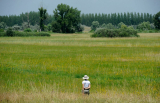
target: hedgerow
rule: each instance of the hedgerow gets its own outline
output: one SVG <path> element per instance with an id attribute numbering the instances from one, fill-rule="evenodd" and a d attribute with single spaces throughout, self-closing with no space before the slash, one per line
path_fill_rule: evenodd
<path id="1" fill-rule="evenodd" d="M 50 34 L 43 32 L 17 32 L 16 31 L 15 36 L 20 36 L 21 37 L 26 36 L 24 37 L 33 36 L 50 36 Z"/>
<path id="2" fill-rule="evenodd" d="M 13 34 L 12 35 L 8 34 L 7 36 L 7 32 L 0 32 L 0 37 L 5 37 L 9 36 L 14 37 L 23 37 L 36 36 L 50 36 L 50 34 L 49 33 L 41 32 L 13 32 Z"/>
<path id="3" fill-rule="evenodd" d="M 33 31 L 29 28 L 28 28 L 23 31 L 25 32 L 31 32 Z"/>
<path id="4" fill-rule="evenodd" d="M 115 29 L 100 28 L 98 29 L 97 29 L 93 35 L 90 36 L 93 37 L 112 37 L 110 38 L 115 37 L 139 37 L 139 35 L 138 35 L 136 30 L 127 28 Z"/>

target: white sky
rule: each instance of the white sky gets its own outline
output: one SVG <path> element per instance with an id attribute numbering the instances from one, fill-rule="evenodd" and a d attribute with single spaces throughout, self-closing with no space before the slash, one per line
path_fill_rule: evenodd
<path id="1" fill-rule="evenodd" d="M 112 13 L 116 13 L 133 12 L 146 13 L 155 14 L 160 11 L 160 0 L 0 0 L 0 14 L 1 16 L 6 15 L 18 15 L 22 13 L 33 11 L 35 11 L 37 12 L 39 7 L 43 6 L 47 11 L 49 14 L 53 14 L 53 10 L 57 7 L 57 5 L 61 3 L 66 4 L 72 7 L 76 8 L 82 12 L 80 13 L 105 13 L 107 14 Z"/>

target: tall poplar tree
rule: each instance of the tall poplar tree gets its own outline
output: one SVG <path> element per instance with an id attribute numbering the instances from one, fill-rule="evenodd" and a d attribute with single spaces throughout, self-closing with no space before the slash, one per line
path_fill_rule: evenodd
<path id="1" fill-rule="evenodd" d="M 44 31 L 44 20 L 48 17 L 46 16 L 47 10 L 42 7 L 40 9 L 39 7 L 40 17 L 40 27 L 41 31 Z"/>

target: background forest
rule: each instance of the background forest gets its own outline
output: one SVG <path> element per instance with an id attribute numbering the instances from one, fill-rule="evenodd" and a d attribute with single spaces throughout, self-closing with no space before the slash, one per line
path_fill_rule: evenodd
<path id="1" fill-rule="evenodd" d="M 81 23 L 82 25 L 91 26 L 93 21 L 98 21 L 99 23 L 99 25 L 111 23 L 114 25 L 118 25 L 121 21 L 122 22 L 127 25 L 137 25 L 143 22 L 145 22 L 150 21 L 148 22 L 153 23 L 153 21 L 154 15 L 147 13 L 136 13 L 130 12 L 132 13 L 126 12 L 128 13 L 124 12 L 125 13 L 120 13 L 102 14 L 98 13 L 100 14 L 95 13 L 94 15 L 93 13 L 87 14 L 81 14 Z M 0 16 L 0 22 L 5 22 L 3 23 L 7 24 L 5 25 L 10 27 L 15 25 L 22 26 L 24 22 L 28 22 L 29 20 L 30 25 L 39 25 L 39 20 L 40 20 L 39 16 L 39 12 L 36 12 L 32 11 L 28 13 L 23 13 L 17 16 L 17 15 L 4 16 Z M 55 20 L 53 15 L 48 15 L 50 14 L 46 13 L 47 18 L 44 22 L 45 25 L 47 25 L 51 23 Z"/>
<path id="2" fill-rule="evenodd" d="M 28 19 L 30 24 L 30 25 L 34 25 L 38 24 L 39 26 L 40 17 L 39 16 L 40 14 L 41 13 L 32 11 L 28 13 L 26 12 L 27 13 L 23 13 L 17 16 L 17 15 L 4 16 L 0 16 L 0 22 L 5 22 L 7 26 L 13 26 L 17 24 L 17 25 L 21 26 L 23 24 L 21 23 L 28 22 Z M 44 25 L 46 25 L 52 22 L 53 20 L 54 22 L 54 16 L 52 15 L 48 15 L 50 14 L 46 13 L 47 18 L 44 23 L 46 24 Z"/>

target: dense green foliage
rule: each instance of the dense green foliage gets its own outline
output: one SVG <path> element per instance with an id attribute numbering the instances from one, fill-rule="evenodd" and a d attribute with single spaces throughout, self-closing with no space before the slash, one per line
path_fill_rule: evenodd
<path id="1" fill-rule="evenodd" d="M 158 18 L 156 17 L 158 16 L 154 17 L 154 15 L 147 13 L 134 13 L 130 12 L 132 13 L 120 13 L 102 14 L 81 14 L 81 24 L 89 26 L 91 26 L 93 21 L 98 21 L 100 26 L 105 26 L 110 23 L 111 24 L 118 27 L 120 27 L 117 25 L 121 22 L 122 22 L 127 25 L 137 25 L 143 22 L 147 22 L 149 21 L 152 25 L 153 23 L 153 18 Z M 32 12 L 32 11 L 28 13 L 23 13 L 18 16 L 14 15 L 6 16 L 0 16 L 0 22 L 3 22 L 1 23 L 0 24 L 0 28 L 4 28 L 7 26 L 12 26 L 17 27 L 14 29 L 17 29 L 18 26 L 23 26 L 19 29 L 25 30 L 24 29 L 28 28 L 28 21 L 29 19 L 30 28 L 34 28 L 31 30 L 37 30 L 41 29 L 36 27 L 37 23 L 39 25 L 40 18 L 39 14 L 41 13 L 39 12 Z M 44 23 L 44 25 L 53 24 L 55 24 L 54 20 L 55 22 L 55 15 L 50 15 L 47 13 L 46 12 L 46 17 L 47 17 Z M 55 33 L 58 28 L 55 26 L 54 28 L 53 25 L 51 26 L 53 27 L 49 28 L 47 26 L 47 28 L 49 32 L 51 28 Z M 73 29 L 69 31 L 75 31 L 75 28 L 68 26 L 67 30 L 68 29 Z M 69 23 L 70 21 L 63 20 L 66 22 L 63 22 L 65 25 L 69 25 Z M 73 15 L 69 15 L 68 17 L 64 17 L 67 18 L 74 18 Z M 110 26 L 108 27 L 113 29 L 113 26 L 111 28 L 111 25 L 107 25 Z M 61 31 L 63 30 L 59 30 L 56 32 L 63 32 Z M 77 28 L 79 28 L 82 26 L 78 25 Z M 154 30 L 154 24 L 151 28 L 153 27 Z M 72 7 L 73 11 L 75 10 Z M 59 28 L 61 28 L 62 29 L 63 26 Z M 56 25 L 59 25 L 59 24 L 55 23 L 57 24 Z M 77 17 L 79 15 L 78 13 Z M 77 20 L 79 19 L 78 17 Z M 60 22 L 62 23 L 62 21 Z M 103 25 L 104 24 L 106 25 Z M 78 32 L 78 29 L 77 30 Z"/>
<path id="2" fill-rule="evenodd" d="M 156 30 L 154 24 L 149 22 L 143 22 L 138 25 L 130 25 L 128 26 L 126 25 L 122 22 L 121 21 L 118 25 L 114 25 L 111 23 L 105 24 L 105 23 L 99 26 L 99 28 L 112 29 L 118 29 L 123 28 L 134 29 L 138 32 L 141 33 L 139 32 L 144 33 L 155 33 L 160 32 L 159 30 Z M 91 30 L 94 31 L 96 30 Z M 96 22 L 98 22 L 97 20 Z M 91 27 L 92 29 L 92 26 Z"/>
<path id="3" fill-rule="evenodd" d="M 33 31 L 29 28 L 28 28 L 23 31 L 25 32 L 31 32 Z"/>
<path id="4" fill-rule="evenodd" d="M 0 29 L 0 32 L 4 32 L 4 29 Z"/>
<path id="5" fill-rule="evenodd" d="M 11 37 L 15 36 L 15 33 L 12 28 L 8 28 L 6 32 L 6 36 L 11 36 Z"/>
<path id="6" fill-rule="evenodd" d="M 125 12 L 123 13 L 119 13 L 103 14 L 104 13 L 100 14 L 90 14 L 92 13 L 88 14 L 82 14 L 81 17 L 81 23 L 84 25 L 91 26 L 93 21 L 98 21 L 100 25 L 104 24 L 105 22 L 105 24 L 112 23 L 113 25 L 117 25 L 121 22 L 122 22 L 127 25 L 136 25 L 141 24 L 139 23 L 146 21 L 144 22 L 150 21 L 148 22 L 153 23 L 153 18 L 155 17 L 151 14 L 147 13 L 135 13 L 137 12 L 133 13 L 134 12 L 128 13 L 130 12 L 126 13 Z"/>
<path id="7" fill-rule="evenodd" d="M 23 22 L 28 22 L 27 18 L 28 19 L 27 15 L 28 17 L 28 13 L 26 12 L 27 13 L 23 13 L 19 15 L 14 15 L 4 16 L 0 16 L 0 22 L 2 22 L 6 23 L 7 26 L 12 26 L 16 24 L 19 24 L 17 25 L 21 26 Z M 40 18 L 40 12 L 36 12 L 32 11 L 30 12 L 29 13 L 29 21 L 30 25 L 34 25 L 39 24 Z M 52 22 L 53 20 L 54 22 L 54 18 L 53 15 L 48 15 L 50 14 L 46 13 L 47 18 L 44 23 L 46 25 Z"/>
<path id="8" fill-rule="evenodd" d="M 0 37 L 5 37 L 6 35 L 7 37 L 6 32 L 0 32 Z"/>
<path id="9" fill-rule="evenodd" d="M 52 23 L 52 32 L 61 33 L 62 31 L 61 30 L 61 26 L 58 22 L 54 21 Z"/>
<path id="10" fill-rule="evenodd" d="M 50 34 L 49 33 L 41 32 L 15 32 L 15 36 L 16 36 L 20 37 L 18 36 L 23 37 L 36 36 L 50 36 Z"/>
<path id="11" fill-rule="evenodd" d="M 5 29 L 7 25 L 6 24 L 5 22 L 0 22 L 0 29 Z"/>
<path id="12" fill-rule="evenodd" d="M 49 24 L 47 26 L 48 31 L 51 31 L 52 30 L 52 26 L 53 25 Z"/>
<path id="13" fill-rule="evenodd" d="M 159 12 L 155 15 L 154 20 L 154 24 L 156 29 L 160 29 L 160 12 Z"/>
<path id="14" fill-rule="evenodd" d="M 91 26 L 91 30 L 95 30 L 94 31 L 99 27 L 99 22 L 97 21 L 93 21 Z"/>
<path id="15" fill-rule="evenodd" d="M 17 31 L 21 29 L 21 27 L 17 25 L 13 25 L 15 26 L 12 26 L 13 30 Z"/>
<path id="16" fill-rule="evenodd" d="M 47 10 L 42 7 L 40 9 L 39 7 L 40 17 L 40 24 L 39 22 L 41 31 L 44 31 L 44 22 L 47 17 L 46 15 L 47 11 Z"/>
<path id="17" fill-rule="evenodd" d="M 61 31 L 63 33 L 72 33 L 78 31 L 77 28 L 80 28 L 76 26 L 81 26 L 79 25 L 80 23 L 80 11 L 76 9 L 78 8 L 69 7 L 71 6 L 64 4 L 59 4 L 55 10 L 53 11 L 55 19 L 56 22 L 52 24 L 53 28 L 56 28 L 52 31 L 58 30 L 56 31 L 59 32 Z M 61 25 L 57 27 L 59 28 L 57 28 L 56 25 Z"/>
<path id="18" fill-rule="evenodd" d="M 109 24 L 104 24 L 100 27 L 102 28 L 113 29 L 115 29 L 114 25 L 111 24 L 113 23 L 107 23 Z"/>
<path id="19" fill-rule="evenodd" d="M 142 30 L 150 30 L 151 28 L 150 23 L 148 22 L 142 22 L 144 23 L 140 23 L 137 27 L 137 29 Z"/>
<path id="20" fill-rule="evenodd" d="M 113 29 L 101 28 L 97 29 L 93 35 L 90 36 L 95 37 L 112 37 L 110 38 L 115 37 L 139 37 L 139 34 L 138 36 L 137 31 L 130 27 L 126 28 L 128 27 L 124 25 L 122 25 L 120 29 Z"/>
<path id="21" fill-rule="evenodd" d="M 122 22 L 121 21 L 118 25 L 118 28 L 121 28 L 122 25 L 126 25 Z"/>
<path id="22" fill-rule="evenodd" d="M 11 37 L 23 37 L 36 36 L 50 36 L 50 34 L 49 33 L 41 32 L 20 32 L 16 31 L 16 32 L 11 29 L 13 28 L 9 28 L 6 32 L 0 32 L 0 37 L 8 37 L 6 36 Z"/>
<path id="23" fill-rule="evenodd" d="M 76 32 L 83 32 L 84 30 L 84 26 L 80 24 L 79 23 L 76 27 Z"/>

